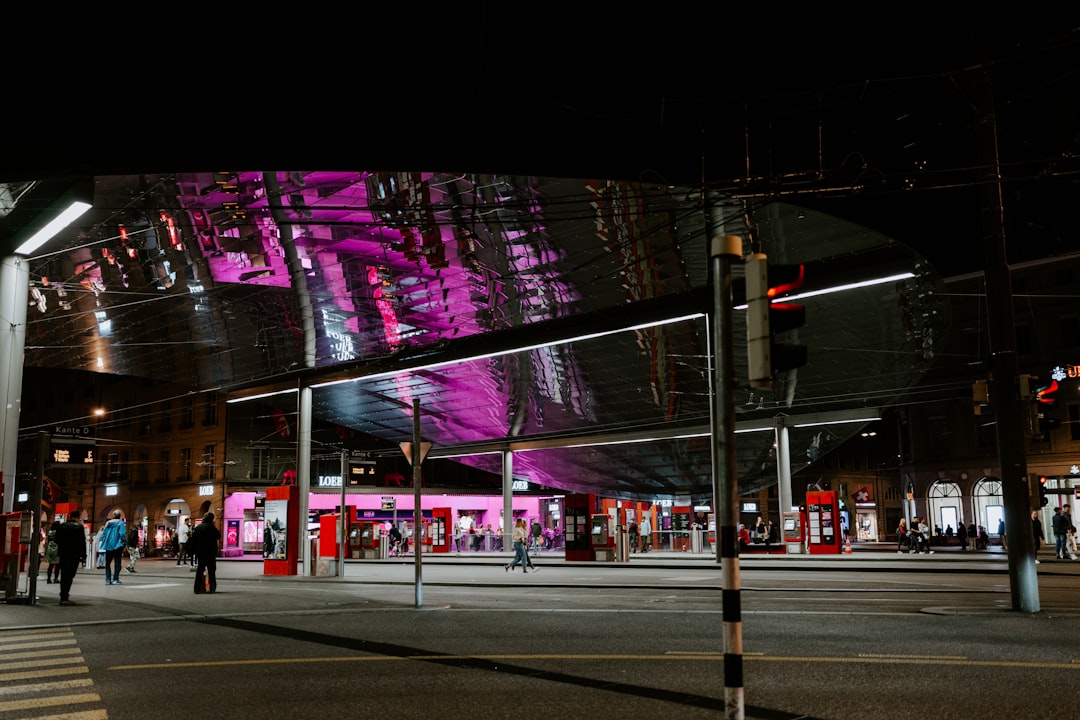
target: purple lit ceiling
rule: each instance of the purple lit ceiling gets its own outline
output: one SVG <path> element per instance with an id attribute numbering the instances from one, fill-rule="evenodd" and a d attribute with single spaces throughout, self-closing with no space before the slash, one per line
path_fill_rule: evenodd
<path id="1" fill-rule="evenodd" d="M 351 430 L 357 448 L 412 439 L 412 400 L 420 400 L 422 436 L 441 454 L 466 453 L 459 462 L 499 473 L 499 447 L 515 447 L 514 475 L 557 489 L 644 498 L 712 493 L 708 438 L 676 438 L 709 429 L 709 330 L 701 318 L 479 359 L 466 358 L 602 328 L 698 311 L 709 279 L 708 237 L 700 193 L 688 188 L 609 181 L 446 173 L 311 172 L 209 172 L 96 177 L 94 209 L 58 240 L 64 249 L 31 260 L 34 299 L 28 322 L 26 364 L 165 379 L 196 388 L 248 394 L 311 383 L 315 419 Z M 810 363 L 775 391 L 763 393 L 746 388 L 742 312 L 733 313 L 739 420 L 833 409 L 886 407 L 926 370 L 945 328 L 934 271 L 917 254 L 877 233 L 810 210 L 774 202 L 750 206 L 724 197 L 714 215 L 725 233 L 747 236 L 747 217 L 764 252 L 777 261 L 813 263 L 818 285 L 902 268 L 917 273 L 913 279 L 806 300 L 808 320 L 799 340 L 810 347 Z M 776 481 L 771 433 L 738 435 L 740 484 L 747 491 Z M 857 428 L 792 431 L 796 470 L 811 452 L 825 452 Z M 647 437 L 655 433 L 668 439 L 636 443 L 572 447 L 593 441 Z"/>

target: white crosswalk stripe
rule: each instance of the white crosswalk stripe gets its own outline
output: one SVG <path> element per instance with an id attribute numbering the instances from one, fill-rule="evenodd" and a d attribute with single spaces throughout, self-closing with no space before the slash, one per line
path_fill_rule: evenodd
<path id="1" fill-rule="evenodd" d="M 0 633 L 0 717 L 15 720 L 107 720 L 108 715 L 101 698 L 96 692 L 71 628 L 44 628 L 39 630 L 20 630 Z"/>

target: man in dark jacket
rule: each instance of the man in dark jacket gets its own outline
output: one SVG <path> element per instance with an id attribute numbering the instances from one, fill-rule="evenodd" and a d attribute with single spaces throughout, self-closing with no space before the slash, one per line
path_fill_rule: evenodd
<path id="1" fill-rule="evenodd" d="M 74 509 L 69 512 L 67 521 L 59 526 L 56 532 L 56 540 L 58 547 L 60 571 L 60 605 L 76 605 L 70 598 L 70 590 L 79 565 L 86 561 L 86 535 L 84 527 L 78 520 L 80 513 L 79 509 Z"/>
<path id="2" fill-rule="evenodd" d="M 213 512 L 209 512 L 204 517 L 201 523 L 192 531 L 188 544 L 197 561 L 194 590 L 196 594 L 207 592 L 216 593 L 216 559 L 221 533 L 214 524 L 215 516 Z"/>

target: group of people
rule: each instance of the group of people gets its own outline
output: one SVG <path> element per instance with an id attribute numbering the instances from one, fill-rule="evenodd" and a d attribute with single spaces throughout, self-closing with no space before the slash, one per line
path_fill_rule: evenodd
<path id="1" fill-rule="evenodd" d="M 935 554 L 930 547 L 930 530 L 924 519 L 916 515 L 912 520 L 911 527 L 907 525 L 906 519 L 901 518 L 897 529 L 898 541 L 897 552 L 902 554 L 906 549 L 909 554 Z"/>
<path id="2" fill-rule="evenodd" d="M 79 567 L 87 561 L 87 531 L 79 520 L 80 512 L 77 508 L 69 511 L 66 522 L 53 521 L 44 540 L 43 560 L 46 565 L 46 584 L 59 583 L 60 605 L 76 605 L 70 598 L 70 590 Z M 116 509 L 96 538 L 98 554 L 104 557 L 105 585 L 121 585 L 120 572 L 122 566 L 128 573 L 137 573 L 136 565 L 141 556 L 138 527 L 127 528 L 123 513 Z M 216 592 L 216 559 L 222 534 L 214 524 L 215 515 L 211 512 L 205 515 L 200 525 L 190 531 L 190 520 L 185 524 L 189 529 L 184 546 L 190 555 L 195 574 L 194 593 Z M 123 554 L 126 548 L 129 560 L 128 565 L 123 566 Z"/>

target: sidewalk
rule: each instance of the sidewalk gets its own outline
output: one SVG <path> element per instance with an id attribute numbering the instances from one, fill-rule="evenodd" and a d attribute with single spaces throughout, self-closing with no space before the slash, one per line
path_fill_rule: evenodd
<path id="1" fill-rule="evenodd" d="M 0 630 L 26 627 L 175 620 L 209 615 L 308 612 L 323 601 L 318 592 L 342 585 L 400 586 L 400 590 L 369 594 L 391 599 L 387 607 L 410 607 L 417 572 L 413 557 L 379 560 L 347 560 L 344 577 L 284 576 L 264 576 L 262 559 L 218 559 L 219 592 L 211 595 L 194 595 L 194 572 L 170 559 L 140 559 L 136 574 L 122 573 L 122 586 L 105 586 L 103 570 L 81 568 L 72 587 L 73 607 L 58 606 L 58 585 L 45 583 L 44 572 L 37 581 L 37 603 L 14 602 L 0 605 Z M 701 577 L 679 576 L 678 583 L 720 585 L 720 565 L 712 554 L 662 551 L 631 555 L 628 562 L 569 562 L 562 551 L 540 552 L 532 559 L 542 572 L 525 576 L 501 570 L 511 555 L 504 553 L 422 554 L 420 569 L 424 586 L 467 584 L 471 587 L 517 586 L 524 582 L 545 587 L 613 587 L 677 582 L 648 570 L 695 570 Z M 972 553 L 946 547 L 932 555 L 899 555 L 892 543 L 860 543 L 850 555 L 752 555 L 740 557 L 741 571 L 852 571 L 852 583 L 869 572 L 1008 573 L 1007 558 L 1000 548 Z M 1037 571 L 1041 575 L 1080 575 L 1080 562 L 1054 560 L 1051 549 L 1044 548 Z"/>

